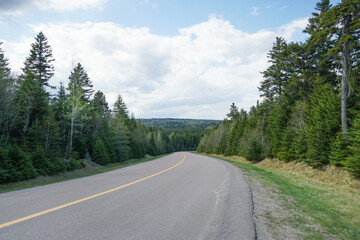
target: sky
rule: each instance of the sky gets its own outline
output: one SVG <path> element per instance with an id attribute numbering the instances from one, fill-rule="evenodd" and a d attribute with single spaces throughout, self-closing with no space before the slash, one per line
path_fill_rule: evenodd
<path id="1" fill-rule="evenodd" d="M 52 48 L 54 58 L 55 76 L 49 83 L 58 87 L 62 81 L 67 85 L 69 75 L 74 66 L 79 62 L 83 65 L 93 83 L 95 90 L 103 91 L 111 109 L 119 93 L 123 98 L 130 111 L 137 118 L 165 118 L 225 119 L 232 101 L 240 108 L 247 110 L 260 99 L 258 87 L 262 79 L 261 72 L 268 68 L 267 55 L 277 37 L 283 37 L 289 42 L 305 41 L 307 37 L 302 31 L 306 27 L 308 20 L 314 10 L 317 0 L 133 0 L 0 0 L 0 42 L 14 74 L 19 74 L 36 35 L 42 30 Z M 336 4 L 341 0 L 332 0 L 331 4 Z"/>

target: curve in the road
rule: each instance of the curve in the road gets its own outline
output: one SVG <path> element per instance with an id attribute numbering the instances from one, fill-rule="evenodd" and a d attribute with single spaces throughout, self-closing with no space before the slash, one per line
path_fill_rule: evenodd
<path id="1" fill-rule="evenodd" d="M 39 216 L 59 210 L 79 203 L 95 198 L 101 196 L 105 195 L 132 185 L 143 181 L 161 174 L 166 172 L 178 166 L 185 161 L 186 157 L 184 153 L 183 159 L 181 161 L 174 165 L 166 169 L 156 173 L 140 179 L 108 190 L 100 193 L 96 194 L 65 204 L 49 209 L 33 214 L 24 217 L 11 221 L 1 224 L 0 225 L 0 229 L 31 219 Z"/>

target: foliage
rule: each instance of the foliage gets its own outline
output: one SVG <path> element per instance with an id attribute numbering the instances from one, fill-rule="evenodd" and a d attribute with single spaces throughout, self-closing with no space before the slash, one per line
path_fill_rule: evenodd
<path id="1" fill-rule="evenodd" d="M 359 70 L 360 44 L 360 2 L 353 0 L 345 0 L 333 7 L 328 0 L 322 0 L 316 4 L 316 9 L 305 30 L 309 37 L 304 43 L 287 42 L 283 37 L 277 37 L 268 55 L 269 67 L 262 72 L 263 76 L 259 89 L 263 101 L 250 109 L 249 113 L 244 114 L 247 118 L 242 117 L 234 103 L 230 107 L 229 120 L 224 120 L 220 125 L 213 127 L 201 138 L 197 151 L 202 152 L 229 155 L 240 155 L 252 161 L 258 161 L 266 157 L 275 157 L 283 161 L 304 161 L 314 167 L 320 167 L 329 163 L 347 169 L 356 175 L 360 175 L 360 142 L 359 100 L 360 90 Z M 349 131 L 346 130 L 349 123 Z"/>
<path id="2" fill-rule="evenodd" d="M 118 94 L 114 107 L 110 109 L 103 92 L 94 90 L 92 82 L 87 72 L 81 63 L 77 63 L 70 72 L 68 83 L 66 87 L 61 83 L 57 93 L 52 97 L 46 87 L 51 87 L 48 82 L 54 75 L 52 50 L 45 35 L 40 31 L 31 47 L 30 52 L 24 63 L 23 72 L 18 76 L 13 77 L 4 51 L 0 47 L 0 182 L 4 183 L 25 180 L 41 175 L 51 175 L 84 167 L 83 161 L 91 161 L 103 165 L 124 161 L 134 158 L 143 158 L 146 154 L 155 155 L 176 151 L 195 150 L 197 146 L 201 135 L 210 122 L 206 121 L 199 124 L 195 121 L 169 120 L 172 124 L 162 124 L 158 126 L 147 125 L 130 114 L 128 109 L 122 97 Z"/>

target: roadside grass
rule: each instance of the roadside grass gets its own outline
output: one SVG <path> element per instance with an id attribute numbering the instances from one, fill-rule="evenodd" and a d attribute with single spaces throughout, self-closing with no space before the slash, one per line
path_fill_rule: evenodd
<path id="1" fill-rule="evenodd" d="M 165 156 L 170 154 L 164 154 L 156 156 L 148 156 L 144 158 L 140 159 L 132 159 L 121 162 L 116 163 L 112 163 L 104 166 L 99 165 L 93 166 L 86 164 L 84 168 L 62 173 L 56 175 L 50 176 L 39 176 L 34 179 L 24 181 L 8 183 L 4 184 L 0 184 L 0 193 L 12 191 L 34 187 L 65 181 L 80 178 L 111 171 L 122 168 L 157 159 Z"/>
<path id="2" fill-rule="evenodd" d="M 227 157 L 216 155 L 209 155 L 227 161 L 242 169 L 245 175 L 253 177 L 260 181 L 267 187 L 274 188 L 278 191 L 283 207 L 291 213 L 287 218 L 282 220 L 292 225 L 295 229 L 299 229 L 302 234 L 301 239 L 342 239 L 347 240 L 354 239 L 360 239 L 360 190 L 359 179 L 355 179 L 350 176 L 346 176 L 341 180 L 338 179 L 342 172 L 335 169 L 316 169 L 310 170 L 303 166 L 274 166 L 266 162 L 257 164 L 251 163 L 240 157 Z M 331 176 L 337 173 L 335 172 L 339 172 L 339 176 Z M 289 163 L 279 163 L 285 165 Z M 324 172 L 327 172 L 328 178 Z"/>

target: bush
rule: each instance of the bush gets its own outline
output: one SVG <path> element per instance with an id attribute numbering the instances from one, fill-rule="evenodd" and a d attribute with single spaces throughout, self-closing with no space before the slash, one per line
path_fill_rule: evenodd
<path id="1" fill-rule="evenodd" d="M 32 154 L 31 152 L 30 158 L 33 165 L 36 169 L 38 174 L 41 175 L 50 175 L 52 171 L 51 171 L 53 167 L 49 160 L 45 156 L 44 150 L 40 147 L 37 147 L 35 151 Z"/>
<path id="2" fill-rule="evenodd" d="M 346 160 L 350 153 L 349 146 L 349 141 L 346 140 L 344 135 L 343 135 L 342 131 L 341 131 L 337 133 L 336 139 L 331 145 L 331 150 L 329 158 L 330 158 L 330 163 L 335 166 L 340 167 L 344 167 Z"/>
<path id="3" fill-rule="evenodd" d="M 77 169 L 81 169 L 81 168 L 85 167 L 84 163 L 78 161 L 72 160 L 68 160 L 70 161 L 64 162 L 64 163 L 66 167 L 67 172 L 68 171 Z"/>
<path id="4" fill-rule="evenodd" d="M 346 168 L 356 176 L 360 177 L 360 113 L 355 119 L 355 120 L 352 127 L 349 131 L 348 134 L 348 138 L 350 142 L 350 144 L 348 148 L 350 153 L 349 155 L 343 163 Z"/>
<path id="5" fill-rule="evenodd" d="M 12 164 L 16 170 L 11 172 L 11 181 L 19 181 L 33 178 L 37 176 L 37 173 L 31 161 L 24 153 L 19 146 L 15 145 L 13 145 L 9 147 L 8 156 Z"/>
<path id="6" fill-rule="evenodd" d="M 247 160 L 252 161 L 261 161 L 263 158 L 263 154 L 262 156 L 263 150 L 262 144 L 258 138 L 254 137 L 249 139 L 248 138 L 248 143 L 245 149 L 244 156 Z"/>
<path id="7" fill-rule="evenodd" d="M 4 169 L 0 168 L 0 183 L 5 183 L 9 181 L 10 177 L 9 170 Z"/>
<path id="8" fill-rule="evenodd" d="M 11 180 L 10 170 L 13 168 L 10 164 L 10 161 L 8 157 L 8 151 L 6 148 L 0 147 L 0 183 L 5 183 Z"/>
<path id="9" fill-rule="evenodd" d="M 107 151 L 107 149 L 101 138 L 97 138 L 96 142 L 93 148 L 92 159 L 95 162 L 102 165 L 106 165 L 107 163 L 111 162 L 111 160 Z"/>

